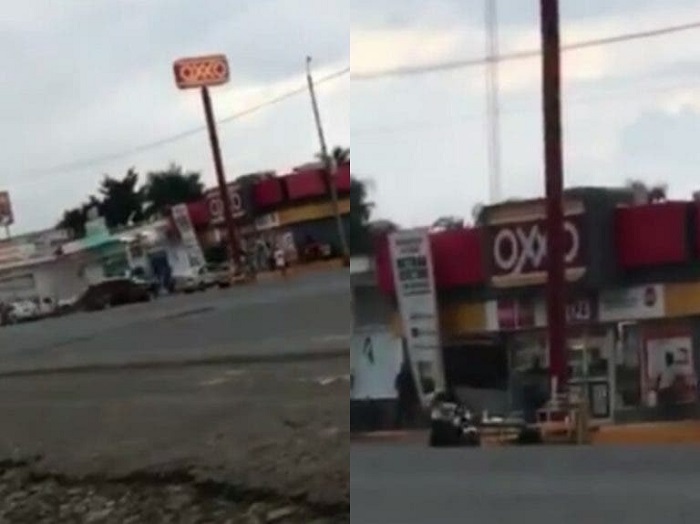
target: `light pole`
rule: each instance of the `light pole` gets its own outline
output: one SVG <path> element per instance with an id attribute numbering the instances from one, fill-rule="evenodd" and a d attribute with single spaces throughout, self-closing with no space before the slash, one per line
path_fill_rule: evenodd
<path id="1" fill-rule="evenodd" d="M 498 0 L 485 0 L 484 12 L 485 16 L 486 40 L 486 51 L 487 63 L 485 72 L 487 112 L 487 132 L 489 175 L 489 184 L 490 202 L 494 204 L 499 202 L 502 197 L 502 177 L 501 154 L 500 119 L 499 66 L 499 43 L 498 20 Z"/>
<path id="2" fill-rule="evenodd" d="M 333 210 L 337 224 L 339 238 L 343 255 L 344 264 L 349 265 L 350 256 L 347 236 L 340 212 L 336 180 L 337 174 L 337 166 L 335 160 L 331 157 L 329 153 L 315 90 L 315 85 L 312 73 L 311 66 L 312 59 L 309 55 L 306 60 L 307 81 L 317 130 L 321 149 L 321 155 L 326 179 L 331 195 Z"/>
<path id="3" fill-rule="evenodd" d="M 228 240 L 230 247 L 230 254 L 233 266 L 236 267 L 239 262 L 239 245 L 234 222 L 232 205 L 230 195 L 228 191 L 218 135 L 212 103 L 208 87 L 202 85 L 201 93 L 206 119 L 219 190 L 225 216 L 225 220 Z"/>
<path id="4" fill-rule="evenodd" d="M 540 0 L 540 9 L 543 56 L 542 74 L 543 78 L 544 138 L 547 232 L 547 256 L 548 266 L 547 295 L 548 337 L 550 362 L 550 373 L 555 387 L 560 390 L 566 387 L 567 354 L 566 347 L 566 317 L 565 313 L 566 285 L 564 258 L 563 169 L 563 156 L 561 110 L 561 82 L 559 12 L 558 0 Z"/>
<path id="5" fill-rule="evenodd" d="M 230 76 L 228 61 L 224 55 L 213 55 L 208 56 L 178 59 L 173 65 L 176 84 L 181 89 L 189 89 L 196 88 L 200 90 L 212 152 L 219 191 L 224 211 L 228 242 L 230 246 L 230 256 L 233 268 L 238 265 L 240 251 L 232 209 L 231 199 L 228 191 L 214 112 L 210 94 L 209 87 L 226 84 L 229 80 Z"/>

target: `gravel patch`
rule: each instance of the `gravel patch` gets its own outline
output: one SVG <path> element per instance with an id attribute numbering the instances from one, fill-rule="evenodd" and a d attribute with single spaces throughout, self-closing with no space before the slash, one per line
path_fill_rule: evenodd
<path id="1" fill-rule="evenodd" d="M 74 480 L 53 475 L 40 475 L 23 466 L 8 466 L 0 469 L 0 524 L 22 523 L 43 524 L 81 523 L 94 524 L 113 524 L 167 523 L 188 524 L 208 523 L 235 524 L 337 524 L 349 523 L 349 506 L 332 508 L 313 508 L 299 502 L 246 493 L 229 486 L 194 482 L 188 479 L 138 478 L 110 481 L 95 479 Z"/>

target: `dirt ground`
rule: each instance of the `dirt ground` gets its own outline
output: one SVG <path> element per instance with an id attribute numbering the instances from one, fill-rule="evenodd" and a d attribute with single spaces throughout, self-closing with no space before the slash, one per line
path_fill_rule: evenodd
<path id="1" fill-rule="evenodd" d="M 240 502 L 248 515 L 257 500 L 271 502 L 271 512 L 290 504 L 298 515 L 305 511 L 321 517 L 333 513 L 333 522 L 340 522 L 349 511 L 349 359 L 343 356 L 312 361 L 132 371 L 114 371 L 84 374 L 5 378 L 0 381 L 0 416 L 3 421 L 0 437 L 0 458 L 15 461 L 36 458 L 29 468 L 30 473 L 50 474 L 44 482 L 60 483 L 57 478 L 89 487 L 117 478 L 126 487 L 134 479 L 148 480 L 169 479 L 166 486 L 197 490 L 197 498 L 202 496 L 201 486 L 218 486 L 213 500 L 227 492 L 227 503 Z M 0 522 L 19 522 L 0 512 Z M 17 468 L 5 468 L 5 475 L 16 474 Z M 20 492 L 31 491 L 33 483 L 29 482 Z M 7 511 L 7 497 L 0 508 Z"/>

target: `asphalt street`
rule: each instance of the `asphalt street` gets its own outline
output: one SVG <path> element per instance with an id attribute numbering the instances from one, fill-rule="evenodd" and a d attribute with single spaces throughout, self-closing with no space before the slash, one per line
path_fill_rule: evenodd
<path id="1" fill-rule="evenodd" d="M 95 476 L 117 478 L 137 472 L 155 475 L 191 472 L 202 479 L 219 481 L 238 487 L 301 497 L 312 503 L 335 506 L 349 503 L 349 359 L 346 355 L 309 362 L 274 363 L 139 370 L 111 370 L 94 373 L 60 374 L 41 376 L 7 377 L 0 379 L 0 460 L 42 457 L 36 468 L 40 472 L 56 472 L 70 477 Z"/>
<path id="2" fill-rule="evenodd" d="M 350 521 L 355 524 L 445 524 L 471 522 L 502 524 L 519 523 L 556 524 L 565 522 L 571 524 L 607 523 L 623 524 L 696 523 L 700 511 L 700 449 L 696 447 L 661 448 L 571 447 L 435 450 L 420 446 L 405 446 L 353 445 L 350 452 L 352 512 Z"/>
<path id="3" fill-rule="evenodd" d="M 204 359 L 245 355 L 273 355 L 318 351 L 348 347 L 351 329 L 349 280 L 347 271 L 333 271 L 282 281 L 273 281 L 223 290 L 215 289 L 199 294 L 164 297 L 147 304 L 140 304 L 94 313 L 85 313 L 34 323 L 0 329 L 0 373 L 29 369 Z"/>

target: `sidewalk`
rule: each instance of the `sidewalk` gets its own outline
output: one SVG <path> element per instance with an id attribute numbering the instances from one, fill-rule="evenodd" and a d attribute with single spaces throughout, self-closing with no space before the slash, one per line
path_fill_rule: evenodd
<path id="1" fill-rule="evenodd" d="M 700 421 L 682 421 L 680 422 L 668 422 L 618 425 L 601 427 L 592 434 L 592 445 L 624 445 L 628 446 L 661 445 L 684 445 L 695 444 L 700 445 Z M 419 444 L 428 444 L 428 435 L 427 431 L 393 431 L 351 434 L 351 443 L 412 445 Z M 490 443 L 487 445 L 492 446 L 497 444 Z"/>
<path id="2" fill-rule="evenodd" d="M 669 422 L 634 424 L 628 424 L 603 427 L 593 434 L 593 445 L 663 445 L 700 444 L 700 421 L 681 421 L 679 422 Z"/>
<path id="3" fill-rule="evenodd" d="M 331 259 L 333 260 L 322 261 L 292 266 L 287 269 L 286 278 L 292 278 L 324 271 L 342 269 L 346 267 L 342 259 Z M 280 271 L 268 271 L 266 272 L 261 272 L 257 274 L 257 280 L 260 282 L 281 280 L 281 279 L 285 278 Z"/>
<path id="4" fill-rule="evenodd" d="M 425 430 L 414 430 L 400 431 L 387 431 L 367 433 L 350 433 L 350 439 L 351 443 L 365 444 L 401 444 L 405 445 L 410 444 L 427 444 L 428 440 L 428 432 Z"/>

